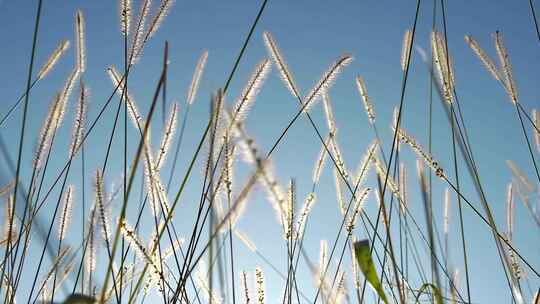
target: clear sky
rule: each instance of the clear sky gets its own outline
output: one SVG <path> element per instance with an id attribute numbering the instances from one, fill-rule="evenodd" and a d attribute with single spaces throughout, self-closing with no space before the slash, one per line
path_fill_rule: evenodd
<path id="1" fill-rule="evenodd" d="M 343 72 L 329 92 L 339 130 L 338 139 L 348 167 L 353 170 L 374 138 L 354 82 L 356 74 L 363 75 L 377 114 L 377 124 L 385 150 L 389 152 L 392 134 L 389 127 L 393 109 L 399 102 L 402 74 L 399 62 L 403 33 L 412 26 L 417 1 L 304 1 L 270 0 L 227 94 L 229 105 L 238 96 L 255 65 L 268 56 L 262 38 L 263 30 L 272 33 L 284 55 L 302 93 L 307 93 L 331 63 L 343 53 L 351 53 L 355 59 Z M 540 107 L 540 45 L 527 1 L 454 0 L 447 3 L 448 44 L 455 71 L 456 87 L 484 188 L 499 227 L 505 228 L 506 186 L 512 175 L 505 161 L 512 160 L 527 174 L 539 194 L 539 186 L 514 108 L 503 89 L 487 72 L 463 40 L 466 33 L 475 37 L 493 59 L 497 58 L 491 33 L 502 31 L 511 59 L 522 105 L 528 111 Z M 207 122 L 210 94 L 223 85 L 262 1 L 177 1 L 159 31 L 144 50 L 143 58 L 130 75 L 130 91 L 143 113 L 147 113 L 161 67 L 164 40 L 169 41 L 168 103 L 178 100 L 182 118 L 188 89 L 197 59 L 205 48 L 209 53 L 207 68 L 189 120 L 179 166 L 180 173 L 185 169 Z M 123 40 L 119 30 L 118 7 L 116 1 L 44 0 L 36 57 L 37 66 L 41 65 L 63 38 L 73 42 L 69 51 L 52 73 L 31 91 L 28 128 L 23 161 L 23 177 L 28 177 L 35 140 L 51 100 L 75 64 L 74 18 L 77 8 L 86 16 L 88 69 L 83 77 L 90 90 L 89 121 L 93 120 L 113 89 L 105 70 L 109 66 L 123 67 Z M 36 1 L 5 1 L 0 1 L 0 36 L 4 40 L 0 49 L 0 90 L 2 115 L 24 90 L 33 32 Z M 470 208 L 464 207 L 464 222 L 469 254 L 471 298 L 472 303 L 509 303 L 510 295 L 490 232 Z M 311 176 L 321 145 L 307 119 L 303 116 L 291 129 L 272 157 L 277 175 L 283 187 L 291 177 L 297 182 L 298 200 L 303 200 L 311 189 Z M 246 127 L 263 151 L 268 150 L 298 109 L 297 102 L 282 83 L 276 68 L 271 71 L 247 120 Z M 270 205 L 260 186 L 251 197 L 247 210 L 237 226 L 249 235 L 262 253 L 285 273 L 286 267 L 286 248 Z M 313 261 L 318 261 L 320 239 L 334 240 L 340 218 L 335 192 L 333 173 L 327 165 L 316 193 L 317 199 L 306 235 L 305 249 Z M 402 125 L 426 148 L 428 141 L 429 76 L 426 67 L 414 51 L 404 104 Z M 540 269 L 540 233 L 521 201 L 516 200 L 514 244 L 535 269 Z M 102 165 L 114 115 L 112 106 L 97 125 L 87 144 L 87 209 L 92 197 L 90 180 L 94 170 Z M 438 98 L 433 99 L 433 155 L 449 173 L 453 165 L 449 125 Z M 268 302 L 277 302 L 284 283 L 276 273 L 237 241 L 237 269 L 252 272 L 259 264 L 266 273 Z M 176 214 L 175 223 L 186 237 L 193 220 L 202 181 L 199 160 L 196 173 L 188 184 L 188 190 Z M 405 146 L 402 157 L 408 169 L 411 212 L 423 230 L 425 222 L 415 166 L 415 155 Z M 456 196 L 452 195 L 450 262 L 460 273 L 460 291 L 465 294 L 465 282 L 459 235 Z M 57 172 L 66 160 L 75 103 L 73 97 L 53 155 L 50 172 Z M 422 1 L 415 45 L 428 51 L 433 14 L 433 1 Z M 8 145 L 12 159 L 16 159 L 22 113 L 18 110 L 0 131 Z M 120 180 L 122 169 L 122 137 L 117 136 L 105 177 L 107 186 Z M 77 186 L 74 233 L 67 241 L 75 242 L 81 227 L 81 177 L 76 173 L 69 180 Z M 444 183 L 433 178 L 434 216 L 441 232 Z M 314 296 L 313 281 L 305 264 L 301 262 L 299 283 L 309 299 Z M 463 166 L 464 195 L 480 209 L 480 201 Z M 322 102 L 311 110 L 317 125 L 327 132 Z M 375 218 L 376 198 L 371 194 L 366 205 L 368 216 Z M 429 268 L 425 244 L 418 238 L 424 269 Z M 2 185 L 12 178 L 2 158 Z M 239 165 L 238 182 L 242 183 L 249 171 L 247 166 Z M 157 146 L 162 125 L 158 118 L 155 122 L 154 141 Z M 58 194 L 56 190 L 44 216 L 50 216 Z M 538 288 L 540 279 L 529 272 L 531 288 Z M 132 128 L 130 134 L 133 155 L 138 137 Z M 437 0 L 437 28 L 442 30 L 440 4 Z M 370 174 L 367 185 L 376 189 L 374 174 Z M 530 201 L 538 209 L 539 198 L 537 193 Z M 354 235 L 365 239 L 365 231 L 357 229 Z M 72 172 L 80 172 L 81 168 L 78 161 Z M 141 1 L 133 1 L 136 12 Z M 30 271 L 34 266 L 31 260 L 26 269 Z M 100 257 L 103 264 L 106 254 L 103 250 Z M 524 287 L 525 296 L 530 297 L 529 289 Z M 23 278 L 31 282 L 33 274 Z"/>

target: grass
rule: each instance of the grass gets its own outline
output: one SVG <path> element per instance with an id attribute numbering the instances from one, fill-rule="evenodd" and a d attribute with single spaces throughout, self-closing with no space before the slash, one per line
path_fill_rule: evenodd
<path id="1" fill-rule="evenodd" d="M 0 153 L 8 165 L 9 183 L 1 186 L 0 195 L 6 201 L 0 243 L 0 296 L 4 303 L 28 302 L 61 303 L 138 303 L 162 301 L 166 303 L 268 303 L 276 293 L 282 303 L 477 303 L 480 296 L 470 267 L 483 257 L 471 255 L 471 229 L 485 229 L 490 233 L 497 264 L 492 266 L 506 283 L 508 289 L 496 291 L 519 303 L 539 303 L 537 257 L 527 256 L 514 239 L 517 233 L 539 236 L 540 216 L 533 202 L 539 198 L 540 178 L 537 163 L 540 146 L 538 109 L 528 109 L 520 100 L 509 54 L 500 31 L 493 33 L 497 64 L 471 35 L 465 35 L 465 42 L 509 98 L 516 114 L 520 133 L 526 171 L 511 160 L 507 161 L 511 174 L 505 213 L 498 215 L 488 194 L 494 186 L 485 183 L 484 159 L 478 157 L 478 145 L 466 124 L 465 105 L 460 103 L 461 89 L 448 42 L 445 0 L 434 1 L 429 53 L 418 48 L 422 1 L 416 1 L 409 29 L 404 31 L 400 62 L 402 78 L 393 121 L 385 121 L 375 111 L 378 105 L 369 94 L 369 81 L 359 74 L 355 79 L 359 107 L 363 109 L 374 136 L 357 140 L 368 146 L 356 172 L 352 172 L 340 143 L 339 122 L 333 112 L 331 93 L 354 58 L 346 52 L 330 64 L 311 90 L 302 90 L 271 32 L 266 31 L 258 38 L 255 33 L 267 11 L 268 0 L 262 0 L 222 87 L 216 87 L 210 99 L 208 119 L 189 124 L 191 109 L 201 106 L 199 87 L 205 76 L 209 52 L 204 50 L 197 61 L 185 102 L 170 102 L 170 57 L 176 50 L 165 40 L 160 73 L 148 75 L 150 102 L 135 100 L 129 74 L 136 73 L 148 44 L 160 44 L 153 39 L 174 7 L 172 0 L 162 0 L 158 6 L 142 0 L 136 18 L 131 0 L 120 0 L 118 23 L 123 46 L 121 50 L 124 67 L 117 71 L 112 65 L 107 69 L 113 88 L 93 118 L 88 116 L 91 83 L 83 80 L 86 70 L 86 23 L 83 10 L 74 11 L 75 63 L 62 88 L 52 98 L 48 113 L 39 130 L 31 129 L 33 91 L 68 53 L 69 41 L 62 41 L 36 74 L 34 68 L 41 30 L 42 1 L 38 0 L 27 77 L 22 95 L 1 112 L 0 128 L 5 132 L 13 131 L 9 119 L 21 115 L 20 134 L 12 147 L 0 140 Z M 275 138 L 256 139 L 245 121 L 270 73 L 278 74 L 296 104 L 285 126 L 270 126 L 278 132 Z M 281 180 L 273 162 L 295 125 L 304 118 L 312 130 L 304 134 L 320 144 L 320 154 L 313 164 L 313 175 Z M 276 218 L 281 244 L 272 244 L 276 252 L 261 250 L 239 223 L 253 207 L 258 192 L 264 192 Z M 425 118 L 427 139 L 408 132 L 403 122 L 411 101 L 406 97 L 413 72 L 428 75 L 430 95 L 429 115 Z M 232 105 L 228 97 L 246 55 L 254 43 L 266 47 L 267 56 L 258 63 Z M 314 216 L 319 196 L 326 198 L 323 171 L 333 172 L 339 219 L 332 223 Z M 447 121 L 441 124 L 450 134 L 445 141 L 452 157 L 437 154 L 433 148 L 433 104 L 438 99 Z M 534 225 L 531 231 L 521 231 L 513 226 L 517 200 L 521 201 Z M 265 266 L 242 270 L 245 252 Z M 326 240 L 315 232 L 322 226 L 332 227 L 336 237 Z M 410 192 L 407 171 L 416 172 L 419 191 Z M 101 135 L 108 145 L 97 148 L 87 146 L 89 141 Z M 320 100 L 324 109 L 324 124 L 313 113 Z M 314 262 L 313 241 L 320 242 L 319 262 Z M 444 199 L 434 196 L 436 184 L 446 188 Z M 87 156 L 90 147 L 92 159 L 104 157 L 101 166 L 94 166 Z M 379 134 L 380 123 L 391 125 L 386 137 Z M 113 106 L 114 119 L 106 122 L 104 113 Z M 444 200 L 444 216 L 438 217 L 434 211 Z M 69 104 L 77 106 L 70 129 Z M 465 226 L 464 215 L 474 218 L 475 227 Z M 538 28 L 533 2 L 528 1 L 537 32 Z M 183 139 L 185 134 L 198 137 L 195 145 Z M 459 226 L 452 223 L 450 214 L 459 212 Z M 108 190 L 106 182 L 115 179 L 121 183 Z M 299 182 L 309 183 L 310 190 L 304 194 Z M 434 20 L 441 12 L 442 28 L 438 29 Z M 113 171 L 114 163 L 120 163 L 121 174 Z M 453 235 L 459 236 L 459 242 L 450 245 Z M 411 68 L 418 58 L 421 70 Z M 422 206 L 422 212 L 414 212 L 414 205 Z M 83 185 L 92 180 L 91 192 Z M 466 284 L 458 283 L 463 271 Z M 29 148 L 29 137 L 38 144 Z M 279 282 L 268 282 L 268 277 L 279 278 Z M 269 289 L 277 284 L 282 290 Z"/>

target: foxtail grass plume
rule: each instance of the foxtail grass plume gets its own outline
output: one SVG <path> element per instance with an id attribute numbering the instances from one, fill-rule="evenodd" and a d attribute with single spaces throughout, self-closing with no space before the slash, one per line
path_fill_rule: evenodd
<path id="1" fill-rule="evenodd" d="M 264 32 L 263 35 L 265 45 L 273 61 L 276 66 L 285 85 L 292 95 L 300 99 L 300 96 L 293 77 L 285 60 L 272 36 L 269 32 Z"/>
<path id="2" fill-rule="evenodd" d="M 354 186 L 358 185 L 362 185 L 369 172 L 370 166 L 372 164 L 372 160 L 374 159 L 376 154 L 376 150 L 378 146 L 378 142 L 377 141 L 373 141 L 368 147 L 362 159 L 356 172 L 356 174 L 354 180 Z"/>
<path id="3" fill-rule="evenodd" d="M 77 56 L 77 68 L 81 74 L 86 70 L 86 54 L 85 35 L 86 37 L 85 30 L 85 19 L 81 10 L 78 10 L 76 16 L 76 34 Z"/>
<path id="4" fill-rule="evenodd" d="M 363 79 L 359 74 L 356 78 L 356 82 L 358 90 L 363 102 L 364 108 L 368 117 L 369 122 L 373 125 L 375 122 L 375 114 L 374 107 L 368 94 L 367 91 L 364 80 Z"/>
<path id="5" fill-rule="evenodd" d="M 514 79 L 513 75 L 512 68 L 507 50 L 504 44 L 501 32 L 497 31 L 494 33 L 495 45 L 496 49 L 502 71 L 503 77 L 504 75 L 503 81 L 512 103 L 516 103 L 518 99 L 518 94 L 516 85 Z"/>
<path id="6" fill-rule="evenodd" d="M 149 254 L 148 250 L 139 238 L 136 233 L 134 229 L 124 220 L 119 223 L 121 232 L 124 237 L 134 249 L 138 257 L 143 260 L 147 262 L 154 268 L 155 272 L 161 273 L 160 266 L 156 264 L 153 258 Z"/>
<path id="7" fill-rule="evenodd" d="M 197 62 L 196 66 L 188 92 L 187 98 L 187 102 L 188 106 L 192 105 L 194 101 L 199 87 L 203 72 L 205 68 L 208 57 L 208 50 L 204 50 Z"/>
<path id="8" fill-rule="evenodd" d="M 132 9 L 132 5 L 131 0 L 120 0 L 119 3 L 120 30 L 121 32 L 124 36 L 129 34 L 131 23 Z"/>
<path id="9" fill-rule="evenodd" d="M 59 233 L 59 240 L 63 240 L 65 238 L 67 230 L 70 224 L 71 220 L 71 215 L 73 207 L 74 195 L 74 185 L 69 185 L 66 192 L 65 191 L 64 197 L 60 220 L 58 235 Z"/>
<path id="10" fill-rule="evenodd" d="M 232 187 L 234 176 L 234 168 L 236 157 L 236 147 L 231 145 L 231 141 L 229 137 L 230 136 L 226 136 L 224 144 L 224 155 L 222 167 L 223 185 L 222 189 L 225 191 L 225 196 L 230 198 L 232 194 Z"/>
<path id="11" fill-rule="evenodd" d="M 83 137 L 86 118 L 88 98 L 88 91 L 85 85 L 81 82 L 80 94 L 79 101 L 77 105 L 76 112 L 72 134 L 72 138 L 69 155 L 70 158 L 73 158 L 79 147 L 82 142 Z"/>
<path id="12" fill-rule="evenodd" d="M 2 230 L 3 235 L 0 239 L 0 246 L 3 246 L 7 244 L 8 239 L 10 239 L 10 233 L 12 240 L 16 235 L 16 222 L 14 216 L 14 203 L 13 196 L 11 195 L 7 198 L 6 206 L 4 209 L 4 217 L 3 232 Z"/>
<path id="13" fill-rule="evenodd" d="M 330 133 L 335 135 L 337 129 L 337 125 L 334 116 L 332 107 L 332 103 L 329 95 L 328 92 L 323 92 L 322 96 L 324 108 L 325 115 L 328 127 Z"/>
<path id="14" fill-rule="evenodd" d="M 362 212 L 369 193 L 371 189 L 369 187 L 367 188 L 366 188 L 359 194 L 355 200 L 355 204 L 353 208 L 352 214 L 351 214 L 347 223 L 346 230 L 348 231 L 349 235 L 353 233 L 352 232 L 355 226 L 358 215 Z"/>
<path id="15" fill-rule="evenodd" d="M 89 277 L 89 281 L 96 268 L 97 262 L 98 242 L 97 242 L 95 233 L 97 222 L 97 217 L 95 211 L 95 207 L 89 219 L 88 226 L 88 241 L 87 239 L 88 245 L 88 252 L 85 256 L 85 262 L 86 272 L 90 274 Z"/>
<path id="16" fill-rule="evenodd" d="M 315 281 L 317 282 L 317 286 L 323 288 L 324 283 L 325 285 L 325 280 L 324 276 L 326 271 L 326 265 L 328 265 L 328 241 L 323 239 L 324 240 L 320 240 L 319 260 L 319 264 L 317 268 L 317 270 L 315 274 Z"/>
<path id="17" fill-rule="evenodd" d="M 264 59 L 257 65 L 254 71 L 253 71 L 249 80 L 245 86 L 240 96 L 237 100 L 233 110 L 233 115 L 234 123 L 243 122 L 246 117 L 258 94 L 266 78 L 270 71 L 271 65 L 269 59 Z"/>
<path id="18" fill-rule="evenodd" d="M 387 176 L 387 171 L 385 167 L 383 166 L 382 162 L 378 157 L 374 157 L 373 160 L 376 170 L 378 174 L 381 178 L 382 181 L 387 180 L 387 184 L 389 188 L 398 201 L 403 202 L 402 194 L 401 193 L 398 185 L 395 181 L 393 177 L 390 175 Z"/>
<path id="19" fill-rule="evenodd" d="M 178 112 L 178 107 L 176 102 L 172 104 L 169 116 L 166 122 L 158 154 L 157 160 L 155 165 L 158 171 L 161 169 L 165 161 L 168 152 L 172 143 L 176 129 Z"/>
<path id="20" fill-rule="evenodd" d="M 240 275 L 240 277 L 241 287 L 243 292 L 242 293 L 244 300 L 243 304 L 249 304 L 251 299 L 250 296 L 250 292 L 249 292 L 247 275 L 245 271 L 242 271 Z"/>
<path id="21" fill-rule="evenodd" d="M 135 26 L 133 30 L 134 32 L 129 36 L 132 38 L 131 45 L 130 61 L 130 65 L 137 63 L 140 58 L 145 43 L 144 36 L 146 21 L 150 10 L 151 4 L 151 0 L 143 0 L 141 6 L 139 13 L 138 19 Z"/>
<path id="22" fill-rule="evenodd" d="M 466 42 L 480 60 L 489 73 L 497 80 L 501 80 L 501 77 L 494 62 L 493 61 L 487 54 L 479 44 L 473 37 L 469 35 L 465 35 L 465 40 Z"/>
<path id="23" fill-rule="evenodd" d="M 343 186 L 344 183 L 342 179 L 338 169 L 334 167 L 333 171 L 335 187 L 336 197 L 339 209 L 341 215 L 345 215 L 346 210 L 345 201 L 346 200 L 344 191 Z"/>
<path id="24" fill-rule="evenodd" d="M 451 197 L 449 188 L 445 188 L 444 195 L 443 224 L 443 230 L 445 235 L 448 235 L 449 231 L 450 219 Z"/>
<path id="25" fill-rule="evenodd" d="M 311 211 L 312 207 L 316 200 L 316 197 L 314 192 L 310 192 L 312 193 L 309 193 L 301 209 L 297 220 L 296 231 L 296 237 L 297 239 L 301 239 L 304 233 L 305 225 L 307 219 Z"/>
<path id="26" fill-rule="evenodd" d="M 103 239 L 108 242 L 110 239 L 110 232 L 107 211 L 105 208 L 105 194 L 103 176 L 101 171 L 97 170 L 95 174 L 94 186 L 95 196 L 95 205 L 99 213 L 98 215 L 99 217 L 103 235 Z"/>
<path id="27" fill-rule="evenodd" d="M 257 267 L 255 270 L 255 281 L 257 292 L 257 303 L 260 304 L 265 304 L 265 280 L 263 272 L 261 268 Z"/>
<path id="28" fill-rule="evenodd" d="M 332 150 L 334 159 L 336 163 L 336 166 L 340 173 L 340 175 L 342 175 L 345 180 L 348 180 L 349 176 L 349 172 L 347 168 L 346 169 L 345 161 L 341 152 L 341 150 L 335 136 L 331 136 L 330 139 L 330 147 Z"/>
<path id="29" fill-rule="evenodd" d="M 400 140 L 404 143 L 408 145 L 418 156 L 421 159 L 432 169 L 436 176 L 446 180 L 446 176 L 441 166 L 435 161 L 431 155 L 424 151 L 420 145 L 414 138 L 409 135 L 400 127 L 397 131 Z"/>
<path id="30" fill-rule="evenodd" d="M 49 107 L 48 113 L 43 124 L 41 128 L 40 134 L 38 138 L 38 142 L 34 158 L 34 168 L 39 169 L 42 164 L 44 154 L 49 147 L 52 139 L 56 123 L 60 115 L 59 112 L 61 111 L 62 103 L 61 96 L 58 92 L 54 99 Z"/>
<path id="31" fill-rule="evenodd" d="M 141 128 L 141 131 L 144 125 L 142 116 L 139 111 L 135 103 L 132 98 L 129 94 L 124 94 L 124 80 L 120 84 L 121 79 L 115 68 L 112 66 L 107 68 L 107 72 L 112 82 L 114 87 L 118 87 L 117 94 L 121 99 L 124 95 L 125 100 L 128 104 L 128 112 L 134 125 L 137 129 Z"/>
<path id="32" fill-rule="evenodd" d="M 436 31 L 433 31 L 431 37 L 431 44 L 434 64 L 437 72 L 441 88 L 442 88 L 445 101 L 451 104 L 453 100 L 454 80 L 454 74 L 450 57 L 447 51 L 446 42 L 440 33 Z"/>
<path id="33" fill-rule="evenodd" d="M 354 288 L 354 289 L 358 291 L 361 287 L 360 272 L 358 265 L 358 263 L 356 263 L 357 257 L 356 259 L 356 254 L 354 248 L 354 246 L 349 246 L 351 251 L 351 253 L 350 251 L 352 261 L 351 266 L 351 274 L 353 278 Z M 354 235 L 350 237 L 353 244 L 357 242 L 358 240 Z"/>
<path id="34" fill-rule="evenodd" d="M 337 77 L 347 65 L 348 65 L 352 62 L 353 58 L 350 54 L 344 54 L 337 59 L 322 76 L 315 86 L 303 99 L 303 112 L 309 112 L 309 110 L 324 92 L 327 92 L 331 88 Z"/>
<path id="35" fill-rule="evenodd" d="M 171 8 L 174 3 L 174 0 L 161 0 L 161 2 L 158 10 L 151 20 L 147 35 L 147 38 L 144 40 L 147 40 L 153 37 L 163 22 L 165 18 L 169 13 Z"/>
<path id="36" fill-rule="evenodd" d="M 153 270 L 152 270 L 145 286 L 146 293 L 156 284 L 161 291 L 161 280 L 163 279 L 162 264 L 158 259 L 157 254 L 151 254 L 140 240 L 136 234 L 133 228 L 129 226 L 125 220 L 119 223 L 121 232 L 124 237 L 128 242 L 134 249 L 137 255 L 141 259 L 150 265 Z"/>
<path id="37" fill-rule="evenodd" d="M 403 72 L 407 69 L 410 59 L 409 60 L 411 50 L 412 38 L 412 32 L 411 30 L 407 30 L 404 34 L 402 46 L 401 59 L 401 67 Z"/>
<path id="38" fill-rule="evenodd" d="M 507 187 L 506 196 L 506 217 L 507 231 L 507 235 L 509 240 L 512 240 L 513 232 L 514 205 L 513 192 L 513 184 L 510 182 Z"/>
<path id="39" fill-rule="evenodd" d="M 293 223 L 293 218 L 294 210 L 296 203 L 296 190 L 295 185 L 293 180 L 291 179 L 289 183 L 287 194 L 287 198 L 285 202 L 284 211 L 284 221 L 285 225 L 284 230 L 284 237 L 287 241 L 291 236 L 292 238 L 294 228 Z"/>
<path id="40" fill-rule="evenodd" d="M 60 43 L 53 53 L 51 55 L 46 62 L 41 68 L 37 76 L 37 79 L 40 80 L 44 78 L 54 67 L 59 60 L 65 52 L 69 49 L 70 43 L 68 40 L 64 40 L 60 42 Z"/>
<path id="41" fill-rule="evenodd" d="M 61 124 L 65 115 L 65 110 L 75 83 L 80 74 L 77 68 L 75 68 L 67 79 L 62 92 L 56 95 L 54 100 L 50 107 L 47 116 L 41 129 L 40 135 L 38 139 L 38 143 L 35 154 L 34 161 L 34 165 L 36 169 L 41 167 L 44 154 L 50 147 L 54 135 Z"/>
<path id="42" fill-rule="evenodd" d="M 312 179 L 314 185 L 318 183 L 327 158 L 327 147 L 330 147 L 330 141 L 332 136 L 331 134 L 326 137 L 326 138 L 323 145 L 321 146 L 321 150 L 315 166 Z"/>
<path id="43" fill-rule="evenodd" d="M 534 125 L 533 128 L 533 132 L 535 140 L 535 145 L 538 152 L 540 153 L 540 115 L 537 109 L 533 109 L 531 114 Z"/>
<path id="44" fill-rule="evenodd" d="M 62 107 L 64 110 L 60 112 L 61 116 L 59 117 L 59 121 L 57 124 L 58 126 L 62 122 L 64 114 L 65 114 L 65 108 L 67 105 L 71 96 L 74 87 L 81 74 L 80 70 L 78 68 L 74 68 L 65 83 L 61 95 L 62 103 Z"/>

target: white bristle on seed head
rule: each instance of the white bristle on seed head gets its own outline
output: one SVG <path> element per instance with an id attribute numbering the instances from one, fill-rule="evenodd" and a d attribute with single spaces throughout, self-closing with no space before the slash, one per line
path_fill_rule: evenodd
<path id="1" fill-rule="evenodd" d="M 234 123 L 244 121 L 260 90 L 270 71 L 271 65 L 269 59 L 263 59 L 256 67 L 252 73 L 250 78 L 243 90 L 234 107 L 233 114 Z"/>
<path id="2" fill-rule="evenodd" d="M 62 40 L 58 46 L 48 59 L 44 65 L 43 65 L 38 74 L 37 79 L 43 79 L 53 68 L 61 57 L 67 50 L 68 49 L 70 44 L 68 40 Z"/>
<path id="3" fill-rule="evenodd" d="M 537 109 L 533 109 L 531 115 L 534 125 L 532 129 L 533 129 L 533 132 L 535 140 L 535 145 L 538 152 L 540 153 L 540 114 L 538 110 Z"/>
<path id="4" fill-rule="evenodd" d="M 152 38 L 160 27 L 163 22 L 165 18 L 169 13 L 171 8 L 174 3 L 174 0 L 161 0 L 161 2 L 158 10 L 152 19 L 152 20 L 149 27 L 146 40 Z"/>
<path id="5" fill-rule="evenodd" d="M 265 304 L 265 280 L 263 272 L 261 268 L 257 267 L 255 270 L 255 281 L 257 292 L 257 303 L 260 304 Z"/>
<path id="6" fill-rule="evenodd" d="M 71 222 L 71 215 L 73 206 L 74 196 L 74 185 L 68 185 L 66 193 L 65 191 L 64 197 L 60 220 L 59 228 L 59 232 L 58 232 L 60 241 L 66 237 L 66 232 Z"/>
<path id="7" fill-rule="evenodd" d="M 164 128 L 164 132 L 162 136 L 162 140 L 160 146 L 157 159 L 155 166 L 158 172 L 162 168 L 169 150 L 173 141 L 176 130 L 178 111 L 178 106 L 176 102 L 173 102 L 170 112 L 169 117 L 166 122 L 166 124 Z"/>
<path id="8" fill-rule="evenodd" d="M 132 5 L 131 0 L 120 0 L 119 3 L 120 30 L 123 35 L 128 35 L 130 30 L 131 23 L 132 9 Z"/>
<path id="9" fill-rule="evenodd" d="M 303 205 L 299 215 L 298 218 L 296 227 L 297 231 L 296 236 L 297 239 L 301 239 L 304 233 L 305 225 L 305 224 L 310 213 L 313 205 L 315 203 L 316 199 L 315 193 L 311 192 L 312 193 L 309 193 Z"/>
<path id="10" fill-rule="evenodd" d="M 514 210 L 513 189 L 513 184 L 510 182 L 507 187 L 506 207 L 506 215 L 507 229 L 507 233 L 509 240 L 512 240 L 513 232 L 513 226 Z"/>
<path id="11" fill-rule="evenodd" d="M 486 53 L 481 47 L 477 41 L 471 36 L 469 35 L 465 35 L 465 40 L 466 42 L 480 60 L 484 66 L 492 76 L 493 77 L 497 80 L 501 80 L 501 77 L 494 62 L 493 61 Z"/>
<path id="12" fill-rule="evenodd" d="M 324 110 L 327 123 L 329 132 L 333 134 L 337 128 L 336 123 L 333 112 L 332 103 L 329 94 L 325 91 L 322 95 Z"/>
<path id="13" fill-rule="evenodd" d="M 506 90 L 509 96 L 512 103 L 517 103 L 518 99 L 518 94 L 516 84 L 514 78 L 509 56 L 508 52 L 504 44 L 501 32 L 497 31 L 494 33 L 495 45 L 500 64 L 503 76 L 504 76 L 503 81 Z"/>
<path id="14" fill-rule="evenodd" d="M 401 67 L 403 72 L 407 69 L 410 59 L 409 59 L 411 51 L 412 37 L 412 32 L 411 30 L 407 30 L 404 34 L 402 46 L 401 59 Z"/>
<path id="15" fill-rule="evenodd" d="M 365 83 L 362 77 L 358 75 L 356 79 L 357 88 L 362 99 L 365 111 L 368 117 L 370 124 L 374 124 L 375 122 L 375 114 L 374 107 L 368 94 L 367 91 Z"/>
<path id="16" fill-rule="evenodd" d="M 80 73 L 83 73 L 86 69 L 86 54 L 85 35 L 86 37 L 85 28 L 85 19 L 81 10 L 78 10 L 76 16 L 76 31 L 77 53 L 77 67 Z"/>
<path id="17" fill-rule="evenodd" d="M 151 0 L 143 0 L 139 13 L 138 20 L 135 22 L 136 26 L 132 28 L 134 32 L 130 35 L 132 39 L 131 44 L 130 65 L 137 63 L 141 56 L 144 46 L 146 42 L 144 37 L 146 22 L 150 9 L 151 5 Z"/>
<path id="18" fill-rule="evenodd" d="M 325 91 L 327 93 L 334 83 L 337 77 L 347 65 L 349 65 L 353 60 L 352 55 L 348 54 L 344 54 L 337 59 L 328 69 L 322 76 L 310 92 L 302 99 L 304 112 L 309 112 L 310 109 Z"/>
<path id="19" fill-rule="evenodd" d="M 355 205 L 354 205 L 352 213 L 349 218 L 346 228 L 349 234 L 352 234 L 352 232 L 355 226 L 358 215 L 362 212 L 369 193 L 371 189 L 368 187 L 363 190 L 360 194 L 356 196 L 355 201 Z"/>
<path id="20" fill-rule="evenodd" d="M 446 235 L 449 233 L 450 217 L 451 199 L 450 190 L 449 188 L 445 188 L 444 197 L 444 215 L 443 230 Z"/>
<path id="21" fill-rule="evenodd" d="M 188 105 L 192 105 L 195 99 L 202 76 L 208 57 L 208 50 L 204 50 L 197 62 L 197 64 L 193 75 L 191 84 L 188 91 L 187 99 L 187 103 Z"/>
<path id="22" fill-rule="evenodd" d="M 325 143 L 321 146 L 321 150 L 314 169 L 312 180 L 314 184 L 318 183 L 327 158 L 327 147 L 329 147 L 330 143 L 331 134 L 329 135 L 328 135 L 324 142 Z"/>
<path id="23" fill-rule="evenodd" d="M 79 101 L 77 105 L 76 112 L 72 134 L 72 138 L 69 155 L 70 159 L 74 156 L 82 142 L 83 137 L 85 128 L 86 114 L 87 110 L 88 96 L 89 95 L 88 90 L 82 82 L 81 83 L 80 94 Z"/>
<path id="24" fill-rule="evenodd" d="M 300 96 L 293 77 L 277 45 L 272 36 L 269 32 L 264 32 L 263 35 L 265 45 L 274 63 L 277 67 L 281 77 L 284 83 L 293 96 L 299 98 Z"/>

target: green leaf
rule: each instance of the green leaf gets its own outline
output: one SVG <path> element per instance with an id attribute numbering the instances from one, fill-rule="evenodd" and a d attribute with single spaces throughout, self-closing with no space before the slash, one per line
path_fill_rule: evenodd
<path id="1" fill-rule="evenodd" d="M 62 303 L 65 304 L 92 304 L 96 303 L 96 300 L 92 297 L 80 294 L 72 294 Z"/>
<path id="2" fill-rule="evenodd" d="M 438 287 L 437 288 L 434 284 L 428 283 L 426 283 L 421 286 L 415 299 L 415 303 L 418 303 L 420 295 L 423 293 L 427 293 L 427 288 L 429 287 L 432 289 L 435 300 L 435 304 L 443 304 L 443 299 L 440 291 Z"/>
<path id="3" fill-rule="evenodd" d="M 354 249 L 357 262 L 362 272 L 366 279 L 384 302 L 384 303 L 389 304 L 385 294 L 381 283 L 379 279 L 372 259 L 370 247 L 369 240 L 365 239 L 354 243 Z"/>

